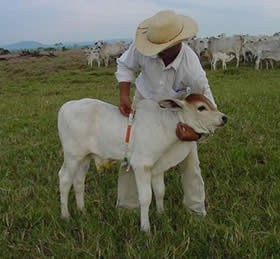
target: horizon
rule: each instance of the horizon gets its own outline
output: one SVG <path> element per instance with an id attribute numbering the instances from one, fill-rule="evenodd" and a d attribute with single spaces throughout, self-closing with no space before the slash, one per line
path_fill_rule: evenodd
<path id="1" fill-rule="evenodd" d="M 33 39 L 29 40 L 21 40 L 14 42 L 12 42 L 4 44 L 0 44 L 0 46 L 11 45 L 21 43 L 30 42 L 38 43 L 46 45 L 53 45 L 59 43 L 65 43 L 69 44 L 71 43 L 75 44 L 76 43 L 93 42 L 98 41 L 96 40 L 82 40 L 77 41 L 73 40 L 67 41 L 59 41 L 50 43 L 48 42 L 43 42 L 38 40 L 34 40 Z M 130 40 L 132 39 L 124 38 L 114 38 L 110 39 L 101 39 L 107 41 L 125 40 Z"/>
<path id="2" fill-rule="evenodd" d="M 34 40 L 22 40 L 24 41 L 20 41 L 7 44 L 3 45 L 0 45 L 0 48 L 9 49 L 7 50 L 14 51 L 26 49 L 33 49 L 42 48 L 55 47 L 56 44 L 60 43 L 63 45 L 61 46 L 70 47 L 75 47 L 76 44 L 79 47 L 85 46 L 88 44 L 92 44 L 96 41 L 95 40 L 77 41 L 69 41 L 65 42 L 61 41 L 54 43 L 47 43 Z M 123 41 L 127 42 L 131 40 L 132 39 L 128 39 L 122 38 L 124 39 L 105 39 L 105 41 L 110 42 Z M 22 46 L 25 45 L 25 44 L 30 46 Z M 36 46 L 31 46 L 33 44 Z"/>

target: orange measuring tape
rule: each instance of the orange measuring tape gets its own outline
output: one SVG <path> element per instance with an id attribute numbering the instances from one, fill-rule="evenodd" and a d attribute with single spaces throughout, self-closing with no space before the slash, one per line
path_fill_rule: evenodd
<path id="1" fill-rule="evenodd" d="M 129 171 L 130 165 L 128 155 L 128 147 L 130 139 L 131 134 L 131 130 L 134 118 L 135 112 L 134 107 L 134 103 L 133 101 L 132 108 L 132 109 L 129 115 L 127 128 L 126 131 L 125 139 L 126 147 L 124 159 L 124 161 L 127 167 L 127 170 L 125 171 Z"/>

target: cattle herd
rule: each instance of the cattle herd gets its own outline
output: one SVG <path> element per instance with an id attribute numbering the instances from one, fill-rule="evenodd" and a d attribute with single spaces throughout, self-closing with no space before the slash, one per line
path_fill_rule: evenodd
<path id="1" fill-rule="evenodd" d="M 236 60 L 236 67 L 239 67 L 240 60 L 245 63 L 250 64 L 254 64 L 255 69 L 261 69 L 264 63 L 266 68 L 274 68 L 275 64 L 280 61 L 280 31 L 271 35 L 237 35 L 227 36 L 223 33 L 217 36 L 201 38 L 196 37 L 185 41 L 195 52 L 200 59 L 205 59 L 210 63 L 212 71 L 217 69 L 217 62 L 221 61 L 222 65 L 222 69 L 227 69 L 226 64 L 234 59 Z M 97 41 L 93 46 L 84 50 L 88 65 L 92 67 L 94 62 L 96 62 L 99 68 L 102 64 L 107 67 L 110 61 L 114 61 L 118 57 L 128 48 L 129 44 L 130 43 L 124 42 L 107 43 L 103 41 Z"/>

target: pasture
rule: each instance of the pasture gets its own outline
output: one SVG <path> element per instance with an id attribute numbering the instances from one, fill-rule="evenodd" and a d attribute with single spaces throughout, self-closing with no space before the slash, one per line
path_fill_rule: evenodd
<path id="1" fill-rule="evenodd" d="M 280 254 L 280 129 L 280 69 L 256 71 L 253 67 L 242 65 L 238 70 L 229 65 L 228 70 L 206 71 L 218 106 L 230 119 L 225 128 L 217 130 L 215 134 L 202 139 L 199 144 L 199 151 L 202 173 L 205 182 L 208 215 L 201 219 L 189 213 L 182 205 L 182 192 L 180 178 L 175 168 L 166 173 L 165 214 L 158 215 L 153 201 L 150 211 L 151 215 L 152 236 L 148 237 L 139 230 L 139 215 L 137 210 L 119 209 L 115 207 L 117 192 L 117 166 L 107 170 L 103 175 L 97 175 L 93 163 L 87 176 L 85 202 L 87 210 L 85 214 L 78 213 L 72 191 L 70 197 L 70 211 L 73 217 L 68 221 L 61 220 L 58 187 L 58 172 L 62 163 L 62 153 L 57 133 L 56 118 L 59 107 L 68 100 L 86 97 L 97 98 L 114 104 L 118 104 L 118 91 L 114 64 L 107 68 L 87 67 L 83 54 L 73 51 L 66 51 L 55 57 L 25 58 L 0 62 L 0 169 L 1 173 L 0 190 L 0 258 L 37 258 L 44 257 L 67 258 L 216 258 L 278 258 Z"/>

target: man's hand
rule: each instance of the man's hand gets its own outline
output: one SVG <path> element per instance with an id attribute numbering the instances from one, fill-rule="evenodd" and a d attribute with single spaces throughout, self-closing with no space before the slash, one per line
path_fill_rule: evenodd
<path id="1" fill-rule="evenodd" d="M 176 132 L 177 137 L 182 141 L 196 141 L 200 138 L 200 134 L 197 133 L 190 127 L 188 125 L 181 122 L 180 121 L 177 125 Z"/>
<path id="2" fill-rule="evenodd" d="M 131 111 L 131 105 L 132 103 L 130 97 L 130 87 L 131 83 L 129 82 L 120 82 L 120 98 L 119 109 L 122 115 L 128 117 Z"/>
<path id="3" fill-rule="evenodd" d="M 128 117 L 131 111 L 131 101 L 129 96 L 121 96 L 120 99 L 119 109 L 120 111 L 124 116 Z"/>

